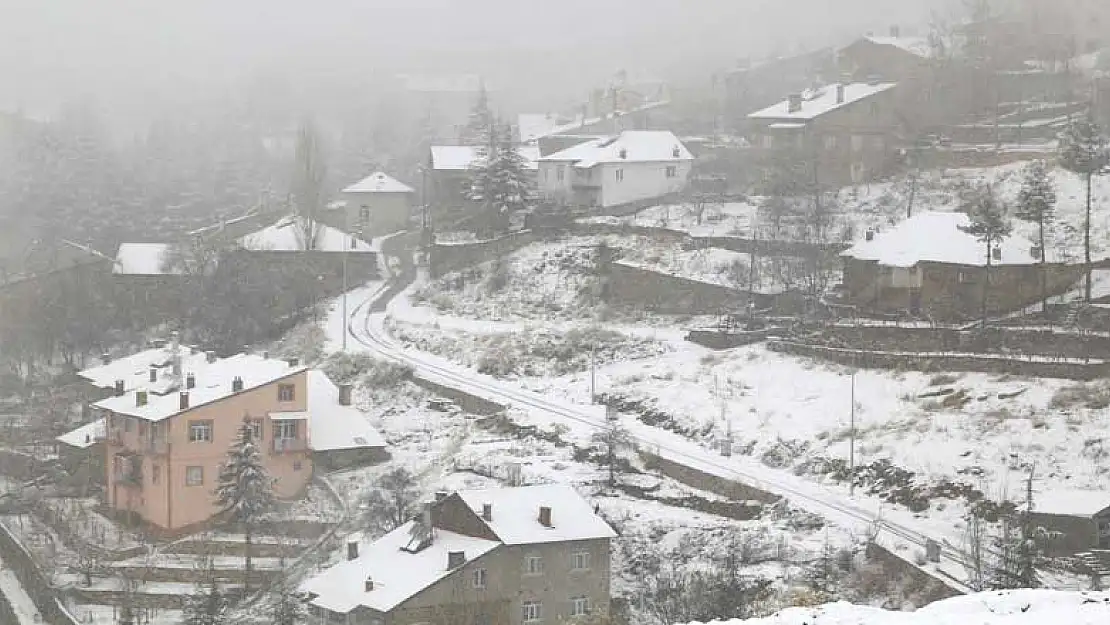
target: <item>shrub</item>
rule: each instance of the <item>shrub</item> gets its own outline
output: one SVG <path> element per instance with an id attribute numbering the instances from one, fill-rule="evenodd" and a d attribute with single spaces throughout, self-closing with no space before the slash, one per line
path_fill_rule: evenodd
<path id="1" fill-rule="evenodd" d="M 358 383 L 373 388 L 394 388 L 412 377 L 413 371 L 410 366 L 377 359 L 366 354 L 354 353 L 335 353 L 326 360 L 322 368 L 325 374 L 336 384 L 351 384 Z"/>

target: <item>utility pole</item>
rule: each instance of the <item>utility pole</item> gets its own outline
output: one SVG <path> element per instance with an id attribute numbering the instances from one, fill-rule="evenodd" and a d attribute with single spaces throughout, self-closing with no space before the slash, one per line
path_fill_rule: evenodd
<path id="1" fill-rule="evenodd" d="M 348 232 L 349 226 L 349 212 L 344 208 L 344 239 L 350 239 L 349 243 L 345 244 L 342 253 L 342 321 L 343 327 L 342 344 L 341 348 L 343 352 L 347 352 L 347 346 L 349 329 L 348 324 L 347 292 L 348 290 L 348 254 L 349 248 L 355 244 L 355 238 Z"/>
<path id="2" fill-rule="evenodd" d="M 590 351 L 590 390 L 591 404 L 595 404 L 596 402 L 596 344 L 592 344 Z"/>
<path id="3" fill-rule="evenodd" d="M 850 442 L 849 465 L 849 492 L 850 496 L 854 494 L 854 479 L 855 457 L 855 413 L 856 409 L 855 394 L 855 387 L 856 371 L 853 370 L 851 377 L 851 390 L 850 397 L 851 401 L 849 434 Z"/>

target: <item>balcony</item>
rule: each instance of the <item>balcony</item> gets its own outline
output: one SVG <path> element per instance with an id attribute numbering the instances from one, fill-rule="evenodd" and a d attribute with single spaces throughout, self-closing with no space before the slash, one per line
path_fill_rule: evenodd
<path id="1" fill-rule="evenodd" d="M 300 438 L 275 438 L 273 441 L 273 451 L 278 454 L 287 453 L 294 453 L 308 450 L 307 440 Z"/>

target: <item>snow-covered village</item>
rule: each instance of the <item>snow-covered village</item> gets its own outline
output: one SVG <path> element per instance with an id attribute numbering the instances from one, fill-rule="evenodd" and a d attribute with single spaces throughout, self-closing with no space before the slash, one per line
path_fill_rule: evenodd
<path id="1" fill-rule="evenodd" d="M 571 0 L 555 8 L 519 0 L 367 0 L 132 3 L 0 0 L 0 382 L 0 625 L 1106 625 L 1110 618 L 1110 282 L 1110 1 L 1089 0 L 798 0 L 794 2 Z"/>

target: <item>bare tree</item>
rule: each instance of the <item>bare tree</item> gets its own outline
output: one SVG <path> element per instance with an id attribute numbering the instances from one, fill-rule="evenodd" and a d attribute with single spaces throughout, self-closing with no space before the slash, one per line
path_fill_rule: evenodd
<path id="1" fill-rule="evenodd" d="M 624 428 L 615 412 L 611 408 L 605 426 L 594 433 L 592 439 L 594 443 L 602 447 L 608 472 L 608 482 L 609 486 L 615 486 L 617 481 L 617 475 L 620 469 L 619 465 L 619 456 L 622 451 L 632 446 L 633 440 L 629 432 Z"/>
<path id="2" fill-rule="evenodd" d="M 298 240 L 303 250 L 309 251 L 317 249 L 320 227 L 319 216 L 325 204 L 325 188 L 327 173 L 327 167 L 320 135 L 314 124 L 307 119 L 298 130 L 292 186 L 292 195 L 294 212 L 297 217 Z"/>
<path id="3" fill-rule="evenodd" d="M 401 467 L 384 474 L 377 487 L 369 492 L 364 501 L 366 508 L 365 512 L 367 525 L 382 532 L 391 531 L 409 521 L 414 513 L 419 494 L 416 477 L 405 468 Z"/>

